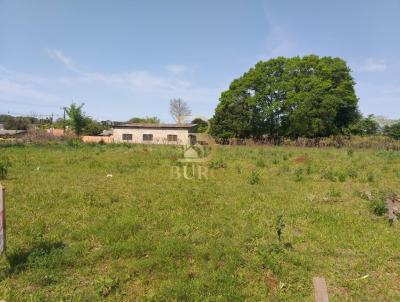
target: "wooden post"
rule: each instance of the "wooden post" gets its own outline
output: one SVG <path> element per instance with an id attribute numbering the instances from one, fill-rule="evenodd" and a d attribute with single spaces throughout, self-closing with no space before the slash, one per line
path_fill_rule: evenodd
<path id="1" fill-rule="evenodd" d="M 5 211 L 5 189 L 0 185 L 0 255 L 5 252 L 6 248 L 6 230 Z"/>
<path id="2" fill-rule="evenodd" d="M 329 302 L 327 287 L 325 279 L 321 277 L 315 277 L 313 278 L 314 292 L 315 302 Z"/>

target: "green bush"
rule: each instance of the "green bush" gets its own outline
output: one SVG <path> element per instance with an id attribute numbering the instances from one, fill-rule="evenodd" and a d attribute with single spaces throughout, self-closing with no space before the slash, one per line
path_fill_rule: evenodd
<path id="1" fill-rule="evenodd" d="M 378 216 L 382 216 L 387 213 L 387 208 L 385 202 L 382 200 L 372 200 L 369 205 L 370 209 L 374 214 Z"/>
<path id="2" fill-rule="evenodd" d="M 6 157 L 0 159 L 0 180 L 5 179 L 6 179 L 8 172 L 8 170 L 11 165 L 11 164 L 10 160 Z"/>

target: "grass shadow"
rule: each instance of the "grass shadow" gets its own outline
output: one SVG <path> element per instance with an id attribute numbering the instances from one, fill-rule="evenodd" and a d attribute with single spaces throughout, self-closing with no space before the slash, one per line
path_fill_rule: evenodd
<path id="1" fill-rule="evenodd" d="M 36 259 L 42 257 L 46 257 L 55 251 L 59 251 L 64 249 L 65 244 L 61 242 L 50 242 L 42 241 L 40 242 L 34 243 L 32 247 L 28 249 L 18 249 L 12 252 L 6 256 L 7 260 L 9 264 L 9 268 L 6 273 L 6 277 L 19 273 L 29 267 L 30 262 L 32 258 Z"/>

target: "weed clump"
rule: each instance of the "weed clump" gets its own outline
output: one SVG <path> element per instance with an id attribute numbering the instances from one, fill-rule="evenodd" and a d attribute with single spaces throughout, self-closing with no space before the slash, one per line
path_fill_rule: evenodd
<path id="1" fill-rule="evenodd" d="M 8 157 L 2 157 L 4 158 L 0 158 L 0 180 L 6 179 L 8 172 L 8 170 L 11 165 L 11 163 Z"/>
<path id="2" fill-rule="evenodd" d="M 303 174 L 304 174 L 304 170 L 303 168 L 299 168 L 295 170 L 295 181 L 298 181 L 299 182 L 303 180 L 304 179 Z"/>
<path id="3" fill-rule="evenodd" d="M 213 169 L 217 169 L 226 168 L 227 166 L 225 162 L 224 163 L 223 159 L 219 159 L 209 162 L 209 168 Z"/>
<path id="4" fill-rule="evenodd" d="M 118 280 L 108 277 L 102 277 L 96 280 L 96 290 L 99 296 L 103 298 L 107 297 L 108 295 L 118 288 L 119 284 L 118 285 Z"/>
<path id="5" fill-rule="evenodd" d="M 249 183 L 252 185 L 258 184 L 262 181 L 261 180 L 259 172 L 255 171 L 252 171 L 249 177 Z"/>
<path id="6" fill-rule="evenodd" d="M 261 159 L 260 159 L 256 161 L 256 165 L 257 167 L 264 168 L 266 166 L 265 162 Z"/>
<path id="7" fill-rule="evenodd" d="M 369 205 L 369 207 L 373 214 L 377 215 L 378 216 L 382 216 L 387 213 L 387 208 L 385 202 L 382 200 L 372 200 Z"/>
<path id="8" fill-rule="evenodd" d="M 352 157 L 354 154 L 354 150 L 352 149 L 348 149 L 347 151 L 347 155 L 350 157 Z"/>

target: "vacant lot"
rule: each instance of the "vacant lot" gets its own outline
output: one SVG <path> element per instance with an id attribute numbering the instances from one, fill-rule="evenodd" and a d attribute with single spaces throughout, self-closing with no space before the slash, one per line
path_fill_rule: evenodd
<path id="1" fill-rule="evenodd" d="M 120 301 L 243 301 L 312 301 L 312 276 L 326 277 L 331 301 L 400 301 L 400 223 L 391 227 L 382 213 L 382 200 L 400 187 L 400 154 L 391 151 L 331 149 L 306 149 L 271 147 L 220 147 L 214 160 L 209 164 L 212 174 L 208 179 L 196 180 L 176 179 L 171 176 L 171 168 L 181 149 L 155 146 L 78 146 L 61 145 L 0 147 L 0 158 L 8 157 L 12 164 L 7 177 L 2 183 L 7 189 L 8 251 L 0 260 L 0 298 L 10 301 L 93 301 L 97 300 Z M 281 224 L 282 238 L 279 242 L 276 228 Z"/>

